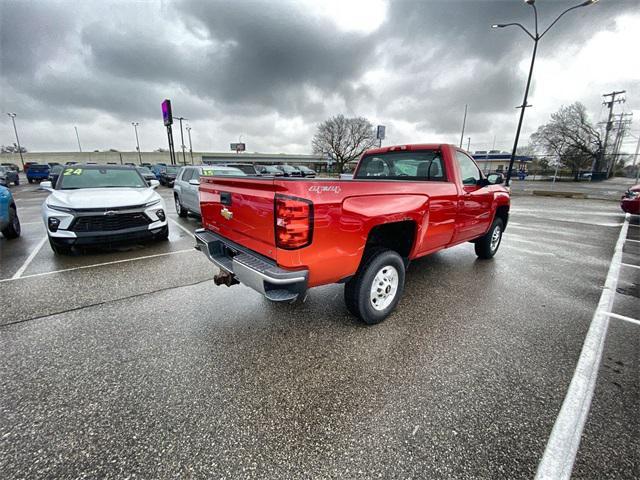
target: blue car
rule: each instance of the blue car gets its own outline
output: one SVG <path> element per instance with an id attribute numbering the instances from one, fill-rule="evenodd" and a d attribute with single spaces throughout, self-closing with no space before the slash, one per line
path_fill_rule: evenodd
<path id="1" fill-rule="evenodd" d="M 0 186 L 0 230 L 5 238 L 12 239 L 19 237 L 21 232 L 19 218 L 18 220 L 17 209 L 13 197 L 9 190 L 5 186 Z"/>
<path id="2" fill-rule="evenodd" d="M 39 182 L 44 180 L 48 180 L 50 173 L 50 168 L 48 164 L 31 164 L 26 171 L 26 175 L 29 183 L 33 183 L 35 181 Z"/>
<path id="3" fill-rule="evenodd" d="M 160 177 L 162 173 L 166 171 L 167 167 L 167 165 L 163 163 L 160 163 L 153 165 L 150 169 L 155 176 L 158 181 L 160 181 Z"/>

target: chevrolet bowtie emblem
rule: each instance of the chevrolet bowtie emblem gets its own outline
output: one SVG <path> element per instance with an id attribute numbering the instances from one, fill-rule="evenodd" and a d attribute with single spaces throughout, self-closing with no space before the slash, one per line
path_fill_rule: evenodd
<path id="1" fill-rule="evenodd" d="M 233 213 L 225 207 L 223 207 L 220 212 L 220 213 L 225 219 L 230 220 L 233 218 Z"/>

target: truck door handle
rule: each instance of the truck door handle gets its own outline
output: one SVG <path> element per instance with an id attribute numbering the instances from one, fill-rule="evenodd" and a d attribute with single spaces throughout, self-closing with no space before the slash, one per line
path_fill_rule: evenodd
<path id="1" fill-rule="evenodd" d="M 220 203 L 224 205 L 231 205 L 231 193 L 229 192 L 220 192 Z"/>

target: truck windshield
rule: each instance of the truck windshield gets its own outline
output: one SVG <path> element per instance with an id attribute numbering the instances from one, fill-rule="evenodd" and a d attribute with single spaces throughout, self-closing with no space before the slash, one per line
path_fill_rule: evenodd
<path id="1" fill-rule="evenodd" d="M 89 188 L 113 188 L 122 187 L 145 188 L 148 186 L 136 169 L 85 168 L 79 168 L 69 167 L 64 169 L 57 183 L 57 188 L 63 190 Z"/>
<path id="2" fill-rule="evenodd" d="M 353 179 L 410 180 L 435 181 L 446 181 L 446 178 L 440 152 L 433 150 L 426 151 L 410 151 L 390 152 L 364 156 L 361 161 Z"/>

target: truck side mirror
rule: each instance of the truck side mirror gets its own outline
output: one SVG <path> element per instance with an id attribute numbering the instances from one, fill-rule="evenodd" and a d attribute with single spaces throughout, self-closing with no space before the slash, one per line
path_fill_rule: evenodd
<path id="1" fill-rule="evenodd" d="M 493 173 L 493 174 L 488 175 L 487 179 L 490 184 L 496 184 L 494 185 L 502 184 L 504 180 L 502 174 L 497 173 Z"/>

